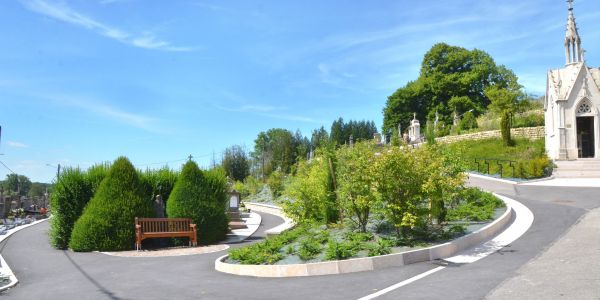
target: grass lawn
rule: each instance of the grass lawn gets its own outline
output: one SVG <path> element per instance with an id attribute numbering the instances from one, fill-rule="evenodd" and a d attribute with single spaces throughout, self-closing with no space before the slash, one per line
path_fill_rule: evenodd
<path id="1" fill-rule="evenodd" d="M 462 141 L 448 144 L 449 147 L 459 153 L 465 160 L 470 170 L 477 170 L 477 165 L 474 160 L 490 159 L 490 174 L 498 174 L 502 164 L 503 173 L 503 177 L 524 178 L 536 178 L 548 175 L 547 170 L 551 165 L 545 151 L 545 143 L 544 139 L 535 140 L 521 139 L 514 139 L 516 145 L 511 147 L 504 146 L 501 138 L 493 138 L 491 139 Z M 487 165 L 482 162 L 479 166 L 479 172 L 487 173 Z M 514 171 L 509 162 L 498 162 L 497 160 L 513 161 Z"/>

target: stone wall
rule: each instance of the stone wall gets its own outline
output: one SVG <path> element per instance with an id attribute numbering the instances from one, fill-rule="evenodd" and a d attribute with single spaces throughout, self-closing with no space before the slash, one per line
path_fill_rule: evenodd
<path id="1" fill-rule="evenodd" d="M 441 143 L 451 143 L 459 141 L 468 140 L 479 140 L 493 138 L 501 138 L 501 130 L 494 130 L 492 131 L 486 131 L 467 134 L 451 136 L 448 136 L 436 138 L 436 142 Z M 545 137 L 545 126 L 540 126 L 538 127 L 512 128 L 511 131 L 511 136 L 515 138 L 540 139 Z"/>

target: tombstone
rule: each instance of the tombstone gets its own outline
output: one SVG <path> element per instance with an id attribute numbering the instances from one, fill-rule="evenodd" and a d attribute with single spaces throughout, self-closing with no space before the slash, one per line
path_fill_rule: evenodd
<path id="1" fill-rule="evenodd" d="M 241 194 L 235 190 L 232 190 L 230 193 L 229 206 L 228 210 L 233 212 L 237 212 L 239 211 L 239 207 L 241 200 Z"/>
<path id="2" fill-rule="evenodd" d="M 410 143 L 417 143 L 421 142 L 420 124 L 419 120 L 416 119 L 416 113 L 414 113 L 414 115 L 413 119 L 409 128 L 409 139 Z"/>
<path id="3" fill-rule="evenodd" d="M 241 215 L 239 211 L 239 207 L 241 200 L 241 194 L 235 190 L 231 190 L 230 195 L 228 209 L 228 213 L 230 221 L 229 224 L 229 228 L 233 230 L 236 229 L 242 229 L 247 227 L 243 220 L 241 219 Z"/>

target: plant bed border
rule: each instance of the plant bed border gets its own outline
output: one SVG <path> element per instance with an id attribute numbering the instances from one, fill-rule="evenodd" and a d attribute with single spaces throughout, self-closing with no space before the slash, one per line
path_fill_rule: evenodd
<path id="1" fill-rule="evenodd" d="M 227 255 L 217 258 L 215 262 L 215 270 L 225 273 L 243 276 L 266 277 L 293 277 L 327 275 L 340 274 L 376 270 L 391 267 L 395 267 L 453 256 L 459 252 L 480 244 L 501 232 L 508 226 L 514 214 L 513 210 L 509 203 L 503 200 L 506 205 L 506 210 L 501 216 L 484 227 L 470 234 L 461 237 L 449 242 L 421 249 L 379 256 L 344 260 L 302 264 L 278 265 L 247 265 L 226 263 Z M 493 195 L 502 200 L 497 194 Z"/>

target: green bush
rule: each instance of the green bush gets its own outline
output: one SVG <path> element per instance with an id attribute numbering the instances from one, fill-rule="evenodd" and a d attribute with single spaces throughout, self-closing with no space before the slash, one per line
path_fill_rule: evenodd
<path id="1" fill-rule="evenodd" d="M 92 196 L 92 190 L 85 174 L 79 168 L 65 168 L 55 184 L 50 199 L 53 217 L 50 222 L 50 239 L 53 246 L 58 249 L 67 249 L 68 247 L 74 225 Z"/>
<path id="2" fill-rule="evenodd" d="M 95 195 L 86 206 L 82 215 L 77 221 L 73 229 L 69 246 L 75 251 L 91 251 L 95 250 L 104 251 L 127 250 L 133 248 L 135 238 L 134 217 L 152 217 L 154 214 L 152 202 L 144 197 L 144 192 L 137 172 L 127 158 L 119 157 L 112 165 L 107 175 L 102 181 Z"/>
<path id="3" fill-rule="evenodd" d="M 156 170 L 147 169 L 146 171 L 140 173 L 140 179 L 144 186 L 146 193 L 146 198 L 154 199 L 157 195 L 161 195 L 164 202 L 168 199 L 177 179 L 178 173 L 172 170 L 167 167 L 163 167 L 163 168 Z"/>
<path id="4" fill-rule="evenodd" d="M 85 178 L 89 185 L 90 186 L 92 195 L 96 192 L 100 185 L 102 181 L 107 175 L 110 168 L 110 163 L 100 163 L 102 164 L 97 164 L 89 168 L 85 173 Z"/>
<path id="5" fill-rule="evenodd" d="M 325 253 L 325 260 L 342 260 L 347 259 L 352 257 L 356 254 L 355 247 L 354 243 L 346 241 L 341 242 L 333 241 L 333 240 L 328 243 Z"/>
<path id="6" fill-rule="evenodd" d="M 392 242 L 388 240 L 383 239 L 379 239 L 376 243 L 371 245 L 368 249 L 368 256 L 372 257 L 373 256 L 377 256 L 390 254 L 392 250 L 391 248 L 392 244 Z"/>
<path id="7" fill-rule="evenodd" d="M 321 244 L 317 241 L 313 239 L 311 238 L 313 237 L 308 237 L 301 240 L 299 247 L 298 254 L 298 255 L 302 260 L 306 261 L 311 259 L 321 252 Z"/>
<path id="8" fill-rule="evenodd" d="M 273 171 L 269 176 L 267 180 L 267 184 L 272 192 L 273 198 L 277 198 L 282 195 L 281 194 L 284 188 L 284 175 L 282 172 L 278 171 Z"/>
<path id="9" fill-rule="evenodd" d="M 465 188 L 459 195 L 460 198 L 457 202 L 456 206 L 448 211 L 447 219 L 451 221 L 457 221 L 461 220 L 470 221 L 485 221 L 493 219 L 494 215 L 494 210 L 497 208 L 504 207 L 504 203 L 499 199 L 490 193 L 484 192 L 476 188 Z"/>
<path id="10" fill-rule="evenodd" d="M 229 252 L 229 258 L 242 264 L 273 264 L 281 259 L 285 256 L 280 252 L 284 245 L 289 244 L 296 240 L 300 236 L 306 232 L 308 225 L 302 225 L 290 230 L 286 231 L 277 236 L 268 239 L 250 246 L 234 249 Z M 289 246 L 284 250 L 289 253 L 294 251 L 293 247 Z"/>
<path id="11" fill-rule="evenodd" d="M 201 244 L 210 244 L 224 239 L 228 229 L 228 221 L 225 212 L 226 188 L 227 190 L 226 179 L 222 171 L 210 171 L 204 172 L 199 169 L 196 163 L 192 161 L 188 161 L 183 167 L 174 187 L 167 202 L 167 215 L 171 218 L 191 218 L 197 226 L 198 234 L 198 242 Z"/>
<path id="12" fill-rule="evenodd" d="M 472 112 L 468 111 L 464 115 L 461 121 L 460 122 L 459 126 L 461 130 L 468 130 L 478 128 L 477 120 Z"/>

